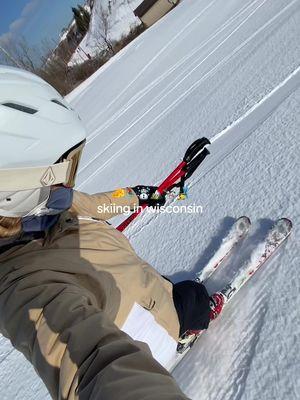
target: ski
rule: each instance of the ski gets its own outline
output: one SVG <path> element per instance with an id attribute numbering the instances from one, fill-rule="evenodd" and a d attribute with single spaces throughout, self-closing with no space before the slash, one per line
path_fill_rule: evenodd
<path id="1" fill-rule="evenodd" d="M 240 269 L 236 275 L 230 283 L 226 285 L 224 289 L 220 291 L 225 295 L 226 303 L 227 303 L 255 273 L 276 251 L 281 245 L 289 236 L 291 232 L 292 228 L 292 222 L 286 218 L 278 219 L 268 233 L 264 241 L 258 245 L 256 249 L 252 253 L 250 259 L 242 269 Z"/>
<path id="2" fill-rule="evenodd" d="M 255 273 L 259 269 L 264 265 L 267 260 L 273 255 L 288 238 L 292 230 L 292 222 L 286 218 L 282 218 L 277 220 L 269 231 L 264 241 L 260 243 L 252 253 L 249 260 L 242 269 L 240 269 L 232 280 L 221 291 L 225 298 L 224 308 L 228 304 L 233 297 Z M 176 358 L 170 369 L 172 371 L 193 345 L 198 339 L 204 331 L 201 331 L 200 333 L 183 337 L 178 344 Z M 222 311 L 223 313 L 224 307 Z"/>
<path id="3" fill-rule="evenodd" d="M 233 250 L 240 241 L 243 240 L 249 231 L 251 224 L 250 219 L 246 216 L 240 216 L 235 222 L 228 233 L 222 241 L 220 246 L 207 264 L 200 272 L 196 274 L 195 280 L 200 283 L 203 283 L 208 280 L 211 276 L 217 269 L 224 260 L 227 259 Z"/>
<path id="4" fill-rule="evenodd" d="M 243 240 L 248 233 L 251 226 L 251 222 L 248 216 L 240 216 L 235 222 L 227 234 L 223 239 L 221 244 L 213 256 L 206 265 L 200 272 L 196 274 L 195 281 L 204 284 L 212 275 L 218 268 L 230 255 L 237 245 L 239 243 Z M 178 343 L 177 350 L 178 353 L 183 353 L 188 348 L 192 346 L 197 339 L 200 333 L 192 333 L 188 332 L 181 337 Z"/>

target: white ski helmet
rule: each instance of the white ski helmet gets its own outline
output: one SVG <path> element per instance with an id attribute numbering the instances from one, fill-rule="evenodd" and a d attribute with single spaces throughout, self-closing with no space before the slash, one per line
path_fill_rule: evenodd
<path id="1" fill-rule="evenodd" d="M 63 184 L 69 187 L 73 187 L 81 152 L 84 145 L 86 135 L 85 130 L 78 116 L 56 90 L 43 80 L 34 74 L 12 67 L 0 66 L 0 216 L 19 217 L 30 215 L 36 207 L 47 199 L 52 185 Z"/>

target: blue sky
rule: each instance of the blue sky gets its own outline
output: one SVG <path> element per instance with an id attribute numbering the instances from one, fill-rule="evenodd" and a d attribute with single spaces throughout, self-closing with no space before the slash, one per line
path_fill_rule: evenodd
<path id="1" fill-rule="evenodd" d="M 31 46 L 39 44 L 44 39 L 53 39 L 57 40 L 59 34 L 63 27 L 67 26 L 72 17 L 71 7 L 79 4 L 83 4 L 85 0 L 10 0 L 3 3 L 0 18 L 0 42 L 4 43 L 8 39 L 13 40 L 21 35 L 25 37 L 27 41 Z"/>

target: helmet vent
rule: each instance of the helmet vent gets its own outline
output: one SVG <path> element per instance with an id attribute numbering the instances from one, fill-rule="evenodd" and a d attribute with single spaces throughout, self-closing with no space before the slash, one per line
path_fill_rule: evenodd
<path id="1" fill-rule="evenodd" d="M 30 114 L 34 114 L 37 113 L 38 110 L 18 104 L 14 103 L 3 103 L 2 105 L 19 111 Z"/>
<path id="2" fill-rule="evenodd" d="M 56 104 L 61 106 L 67 109 L 69 108 L 66 106 L 58 100 L 56 99 L 52 99 L 51 101 Z"/>

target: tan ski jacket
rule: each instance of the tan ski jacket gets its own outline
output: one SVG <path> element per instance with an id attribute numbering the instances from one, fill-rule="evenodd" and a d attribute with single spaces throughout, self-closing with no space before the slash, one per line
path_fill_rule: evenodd
<path id="1" fill-rule="evenodd" d="M 15 348 L 21 351 L 34 366 L 54 399 L 149 400 L 187 399 L 167 371 L 154 360 L 147 345 L 132 339 L 120 329 L 135 304 L 147 309 L 162 328 L 177 341 L 179 332 L 179 324 L 172 298 L 172 284 L 165 280 L 149 265 L 137 256 L 125 236 L 105 221 L 118 213 L 107 209 L 111 205 L 132 207 L 139 201 L 131 189 L 124 189 L 114 192 L 90 195 L 74 191 L 73 207 L 62 215 L 45 240 L 35 240 L 23 245 L 15 246 L 0 255 L 0 329 L 2 334 L 10 339 Z"/>

